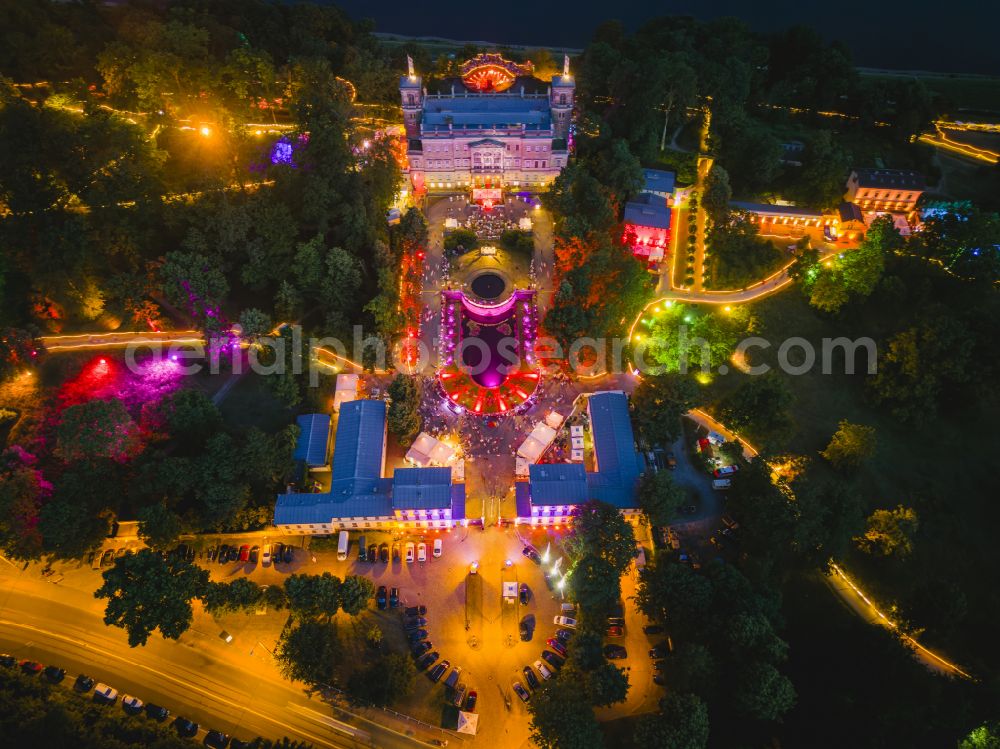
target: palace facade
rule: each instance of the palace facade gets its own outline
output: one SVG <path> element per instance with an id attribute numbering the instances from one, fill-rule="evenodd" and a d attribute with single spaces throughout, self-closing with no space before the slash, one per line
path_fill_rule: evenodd
<path id="1" fill-rule="evenodd" d="M 406 134 L 409 180 L 416 193 L 443 193 L 476 190 L 483 199 L 498 198 L 501 190 L 534 191 L 544 190 L 567 163 L 575 86 L 566 58 L 562 73 L 547 83 L 533 76 L 532 64 L 519 65 L 494 54 L 481 54 L 462 65 L 461 76 L 436 80 L 425 86 L 421 77 L 415 74 L 411 60 L 408 73 L 399 82 Z"/>

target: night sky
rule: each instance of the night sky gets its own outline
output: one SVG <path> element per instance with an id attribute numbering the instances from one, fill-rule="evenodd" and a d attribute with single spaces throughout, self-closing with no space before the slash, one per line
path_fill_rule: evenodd
<path id="1" fill-rule="evenodd" d="M 756 30 L 769 31 L 797 24 L 814 26 L 830 39 L 842 39 L 851 49 L 859 66 L 1000 74 L 1000 3 L 983 0 L 955 0 L 949 3 L 926 0 L 843 0 L 835 1 L 807 0 L 671 0 L 663 3 L 652 0 L 581 0 L 577 2 L 450 0 L 397 1 L 339 0 L 335 3 L 356 18 L 374 18 L 378 31 L 534 45 L 543 44 L 584 47 L 596 25 L 610 18 L 618 18 L 632 31 L 647 19 L 662 15 L 691 15 L 704 19 L 725 16 L 738 16 Z M 519 9 L 531 14 L 532 20 L 527 20 Z"/>

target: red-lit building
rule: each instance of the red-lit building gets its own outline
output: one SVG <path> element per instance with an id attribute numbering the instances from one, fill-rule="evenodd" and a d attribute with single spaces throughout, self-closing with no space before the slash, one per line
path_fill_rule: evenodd
<path id="1" fill-rule="evenodd" d="M 667 252 L 670 240 L 671 224 L 671 210 L 665 198 L 659 195 L 644 192 L 625 205 L 624 216 L 624 241 L 637 257 L 645 258 L 652 262 L 662 261 Z"/>

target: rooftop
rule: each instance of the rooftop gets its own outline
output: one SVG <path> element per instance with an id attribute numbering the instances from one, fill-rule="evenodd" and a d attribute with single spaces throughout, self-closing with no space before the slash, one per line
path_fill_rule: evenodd
<path id="1" fill-rule="evenodd" d="M 644 181 L 643 191 L 671 194 L 674 192 L 676 177 L 674 172 L 655 169 L 643 169 Z"/>
<path id="2" fill-rule="evenodd" d="M 822 212 L 815 209 L 800 206 L 780 205 L 739 201 L 731 201 L 729 205 L 732 209 L 745 211 L 761 215 L 770 215 L 814 217 L 822 216 Z"/>
<path id="3" fill-rule="evenodd" d="M 455 129 L 499 129 L 519 127 L 524 124 L 527 129 L 548 129 L 552 126 L 549 101 L 545 96 L 522 96 L 514 93 L 496 94 L 474 94 L 463 93 L 454 95 L 429 96 L 425 99 L 421 128 L 427 130 L 448 129 L 449 124 Z"/>
<path id="4" fill-rule="evenodd" d="M 636 198 L 626 203 L 624 211 L 624 221 L 629 224 L 666 229 L 671 226 L 671 210 L 662 196 L 644 192 L 639 194 Z"/>
<path id="5" fill-rule="evenodd" d="M 860 168 L 854 170 L 859 187 L 882 189 L 896 189 L 923 190 L 926 186 L 925 177 L 918 172 L 910 170 Z"/>
<path id="6" fill-rule="evenodd" d="M 311 467 L 326 465 L 327 448 L 329 441 L 331 419 L 329 415 L 317 413 L 301 415 L 296 418 L 300 431 L 293 454 L 293 460 L 302 461 Z"/>

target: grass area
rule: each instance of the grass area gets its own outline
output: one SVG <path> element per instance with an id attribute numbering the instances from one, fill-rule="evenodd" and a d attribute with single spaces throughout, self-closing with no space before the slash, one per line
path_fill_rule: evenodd
<path id="1" fill-rule="evenodd" d="M 293 411 L 275 397 L 262 376 L 250 373 L 244 376 L 230 391 L 219 407 L 227 426 L 238 430 L 256 427 L 267 433 L 275 432 L 291 421 Z"/>

